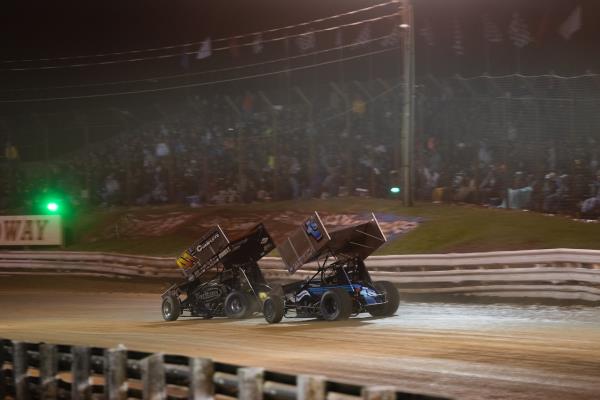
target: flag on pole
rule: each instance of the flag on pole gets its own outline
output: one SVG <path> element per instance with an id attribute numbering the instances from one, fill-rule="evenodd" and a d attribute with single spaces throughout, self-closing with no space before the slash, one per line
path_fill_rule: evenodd
<path id="1" fill-rule="evenodd" d="M 254 54 L 258 54 L 262 52 L 263 48 L 262 39 L 262 33 L 257 33 L 259 34 L 256 34 L 252 43 L 252 50 Z"/>
<path id="2" fill-rule="evenodd" d="M 463 38 L 461 28 L 459 23 L 458 18 L 454 18 L 453 23 L 453 43 L 452 47 L 456 56 L 464 56 Z"/>
<path id="3" fill-rule="evenodd" d="M 210 57 L 212 54 L 211 44 L 211 40 L 208 36 L 204 41 L 202 41 L 199 49 L 196 56 L 197 59 L 204 59 Z"/>
<path id="4" fill-rule="evenodd" d="M 432 22 L 428 19 L 426 20 L 425 20 L 423 25 L 419 30 L 419 35 L 422 36 L 425 42 L 428 46 L 434 46 L 435 44 L 433 30 L 431 23 Z"/>
<path id="5" fill-rule="evenodd" d="M 180 60 L 180 64 L 183 69 L 188 70 L 190 66 L 189 60 L 189 56 L 187 52 L 183 53 Z"/>
<path id="6" fill-rule="evenodd" d="M 371 29 L 369 24 L 367 23 L 359 32 L 354 42 L 353 43 L 354 46 L 359 46 L 367 44 L 369 42 L 371 35 Z"/>
<path id="7" fill-rule="evenodd" d="M 342 29 L 341 27 L 336 30 L 336 32 L 334 42 L 335 47 L 341 47 L 343 44 L 343 34 Z"/>
<path id="8" fill-rule="evenodd" d="M 380 43 L 382 47 L 392 47 L 400 44 L 401 38 L 400 28 L 396 25 L 395 25 L 390 33 L 382 39 L 381 39 Z"/>
<path id="9" fill-rule="evenodd" d="M 236 37 L 231 37 L 229 40 L 228 46 L 230 51 L 231 57 L 235 59 L 240 57 L 240 51 L 238 43 L 238 38 Z"/>
<path id="10" fill-rule="evenodd" d="M 316 42 L 315 35 L 313 31 L 309 31 L 296 37 L 296 44 L 300 51 L 306 51 L 311 49 L 315 47 Z"/>
<path id="11" fill-rule="evenodd" d="M 503 36 L 498 26 L 495 22 L 491 20 L 490 16 L 486 12 L 482 17 L 484 36 L 485 40 L 492 43 L 499 43 L 503 41 Z"/>
<path id="12" fill-rule="evenodd" d="M 569 40 L 574 33 L 581 29 L 582 25 L 582 18 L 581 7 L 579 4 L 571 13 L 567 18 L 560 26 L 558 31 L 561 36 L 567 40 Z"/>
<path id="13" fill-rule="evenodd" d="M 510 39 L 516 47 L 520 48 L 524 47 L 533 41 L 532 37 L 529 31 L 527 24 L 518 12 L 514 12 L 508 30 L 508 35 Z"/>

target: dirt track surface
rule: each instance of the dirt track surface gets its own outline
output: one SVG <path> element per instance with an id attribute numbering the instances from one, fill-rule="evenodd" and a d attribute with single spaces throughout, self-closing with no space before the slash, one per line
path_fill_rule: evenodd
<path id="1" fill-rule="evenodd" d="M 355 318 L 345 322 L 333 323 L 310 320 L 285 320 L 277 325 L 268 325 L 261 317 L 242 321 L 185 319 L 174 322 L 163 322 L 160 315 L 160 290 L 150 285 L 135 290 L 157 290 L 157 293 L 126 293 L 122 284 L 113 293 L 89 291 L 83 283 L 81 287 L 53 287 L 31 289 L 20 285 L 9 289 L 8 278 L 0 278 L 0 338 L 109 347 L 122 343 L 132 349 L 210 357 L 223 362 L 264 367 L 282 372 L 322 374 L 337 380 L 366 384 L 394 384 L 398 389 L 438 394 L 467 399 L 600 399 L 600 308 L 422 303 L 402 303 L 396 317 L 384 319 Z M 102 291 L 109 287 L 100 285 Z"/>

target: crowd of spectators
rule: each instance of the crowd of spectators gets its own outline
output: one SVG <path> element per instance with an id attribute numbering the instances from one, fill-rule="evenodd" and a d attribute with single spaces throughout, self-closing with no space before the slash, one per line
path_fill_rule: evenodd
<path id="1" fill-rule="evenodd" d="M 346 102 L 335 93 L 321 97 L 310 108 L 305 103 L 280 101 L 274 97 L 269 103 L 248 92 L 236 97 L 217 95 L 207 98 L 195 97 L 191 105 L 182 105 L 182 111 L 159 122 L 143 126 L 83 149 L 72 155 L 41 166 L 39 173 L 17 174 L 16 162 L 11 165 L 18 183 L 11 185 L 12 206 L 34 197 L 32 192 L 44 186 L 69 196 L 74 202 L 101 205 L 134 205 L 180 203 L 195 205 L 337 196 L 350 193 L 349 187 L 358 188 L 357 192 L 384 195 L 388 171 L 392 168 L 389 138 L 398 121 L 392 121 L 390 98 L 382 98 L 377 107 L 388 112 L 376 123 L 368 119 L 366 103 L 360 95 L 353 93 L 349 113 Z"/>
<path id="2" fill-rule="evenodd" d="M 508 91 L 500 98 L 443 96 L 423 103 L 427 132 L 437 132 L 436 136 L 423 134 L 417 148 L 417 183 L 418 197 L 424 200 L 464 202 L 505 208 L 530 210 L 553 214 L 561 213 L 588 218 L 600 216 L 600 132 L 594 124 L 600 105 L 600 99 L 586 99 L 584 110 L 565 107 L 574 103 L 572 98 L 537 98 L 533 96 L 515 96 Z M 574 122 L 576 116 L 581 119 Z"/>
<path id="3" fill-rule="evenodd" d="M 16 147 L 6 142 L 1 185 L 4 192 L 2 207 L 15 207 L 34 197 L 34 191 L 54 190 L 68 196 L 75 203 L 107 206 L 181 203 L 197 206 L 215 204 L 353 195 L 390 196 L 389 188 L 400 184 L 395 166 L 400 166 L 398 153 L 401 118 L 401 98 L 395 90 L 372 96 L 360 91 L 348 90 L 348 97 L 342 97 L 334 91 L 316 94 L 311 107 L 299 100 L 273 96 L 270 102 L 249 92 L 228 98 L 222 95 L 194 96 L 178 113 L 155 123 L 137 127 L 43 166 L 39 174 L 22 172 Z M 426 201 L 462 202 L 509 208 L 593 216 L 600 214 L 600 135 L 576 135 L 563 140 L 560 135 L 530 132 L 521 108 L 517 114 L 505 113 L 501 119 L 494 119 L 493 111 L 498 105 L 490 104 L 490 99 L 467 99 L 444 92 L 436 96 L 419 93 L 417 131 L 414 155 L 416 199 Z"/>

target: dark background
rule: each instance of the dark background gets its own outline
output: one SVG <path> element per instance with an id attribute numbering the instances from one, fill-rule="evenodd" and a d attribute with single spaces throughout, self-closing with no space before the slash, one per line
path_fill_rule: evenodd
<path id="1" fill-rule="evenodd" d="M 174 104 L 185 96 L 219 92 L 287 88 L 297 84 L 323 85 L 332 80 L 368 80 L 378 78 L 399 79 L 401 71 L 401 50 L 301 72 L 216 85 L 131 95 L 103 96 L 116 92 L 136 92 L 238 77 L 247 74 L 266 73 L 291 67 L 321 62 L 341 56 L 337 53 L 299 61 L 283 62 L 242 70 L 110 85 L 61 88 L 57 87 L 196 73 L 207 69 L 237 66 L 293 55 L 294 48 L 287 53 L 281 44 L 265 44 L 265 50 L 259 57 L 242 47 L 236 56 L 227 51 L 215 52 L 209 60 L 195 60 L 193 55 L 188 58 L 188 67 L 184 68 L 181 56 L 157 60 L 119 63 L 108 65 L 44 69 L 35 68 L 129 58 L 133 55 L 25 62 L 9 61 L 87 55 L 157 47 L 189 42 L 199 42 L 209 35 L 215 39 L 308 21 L 379 3 L 371 0 L 297 1 L 288 0 L 226 1 L 135 1 L 102 2 L 83 1 L 25 2 L 3 2 L 0 20 L 0 41 L 2 50 L 0 69 L 0 115 L 2 122 L 0 137 L 9 137 L 20 145 L 24 159 L 38 159 L 42 154 L 27 155 L 27 146 L 45 135 L 40 126 L 61 143 L 59 147 L 69 148 L 68 141 L 73 132 L 80 136 L 78 125 L 69 126 L 85 114 L 95 126 L 106 125 L 106 129 L 95 128 L 97 139 L 142 122 L 144 115 L 140 110 L 156 103 Z M 417 78 L 420 82 L 430 75 L 439 77 L 511 74 L 517 72 L 528 74 L 552 73 L 568 75 L 596 72 L 600 69 L 599 29 L 600 5 L 594 0 L 415 0 Z M 519 11 L 527 23 L 533 42 L 518 52 L 506 34 L 514 11 Z M 557 33 L 558 27 L 578 4 L 583 9 L 583 26 L 568 42 Z M 481 16 L 487 12 L 504 35 L 502 44 L 488 44 L 483 37 Z M 454 17 L 460 22 L 465 55 L 457 56 L 452 50 Z M 430 20 L 433 30 L 434 46 L 429 46 L 418 32 Z M 196 44 L 188 47 L 144 53 L 145 56 L 197 51 Z M 317 49 L 331 47 L 334 40 L 326 35 L 317 35 Z M 391 13 L 396 9 L 392 6 L 362 15 L 357 19 Z M 346 18 L 327 23 L 321 27 L 357 20 Z M 399 22 L 397 18 L 380 25 L 380 30 Z M 357 32 L 345 31 L 345 43 L 352 39 Z M 138 120 L 123 118 L 122 112 L 132 112 Z M 26 71 L 11 71 L 19 67 L 34 68 Z"/>

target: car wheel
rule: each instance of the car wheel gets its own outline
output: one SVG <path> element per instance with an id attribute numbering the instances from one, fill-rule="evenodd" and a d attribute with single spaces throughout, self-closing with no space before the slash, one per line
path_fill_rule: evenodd
<path id="1" fill-rule="evenodd" d="M 181 313 L 181 305 L 178 297 L 173 295 L 169 295 L 163 299 L 162 305 L 161 309 L 164 320 L 169 321 L 173 321 L 177 320 Z"/>
<path id="2" fill-rule="evenodd" d="M 279 295 L 273 294 L 266 299 L 263 306 L 263 314 L 266 321 L 271 324 L 280 322 L 284 316 L 285 310 L 285 306 L 284 301 Z"/>
<path id="3" fill-rule="evenodd" d="M 388 281 L 377 281 L 379 282 L 374 282 L 373 286 L 378 293 L 384 293 L 386 301 L 387 303 L 368 307 L 368 310 L 371 315 L 375 317 L 385 317 L 389 316 L 394 315 L 397 310 L 399 306 L 400 298 L 399 293 L 397 289 L 394 284 Z"/>
<path id="4" fill-rule="evenodd" d="M 249 317 L 253 313 L 252 304 L 252 298 L 247 294 L 243 292 L 235 290 L 231 292 L 226 298 L 224 304 L 224 312 L 226 317 L 236 319 L 241 319 Z"/>
<path id="5" fill-rule="evenodd" d="M 320 305 L 320 309 L 323 319 L 330 321 L 348 319 L 352 312 L 352 299 L 348 293 L 342 288 L 334 288 L 325 292 L 321 298 Z"/>

